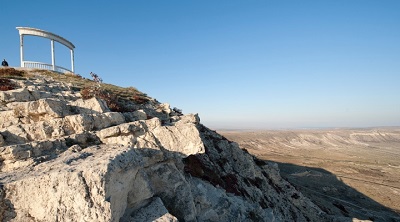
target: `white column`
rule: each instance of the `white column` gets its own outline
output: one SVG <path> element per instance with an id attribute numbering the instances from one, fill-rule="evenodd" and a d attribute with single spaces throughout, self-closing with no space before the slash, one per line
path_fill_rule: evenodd
<path id="1" fill-rule="evenodd" d="M 73 49 L 69 50 L 71 51 L 71 70 L 74 74 L 74 50 Z"/>
<path id="2" fill-rule="evenodd" d="M 54 45 L 54 41 L 55 40 L 51 39 L 51 46 L 52 60 L 52 65 L 53 71 L 57 70 L 55 68 L 55 54 Z"/>
<path id="3" fill-rule="evenodd" d="M 21 67 L 24 67 L 24 63 L 23 60 L 24 62 L 24 57 L 23 42 L 23 36 L 25 35 L 20 35 L 20 57 Z"/>

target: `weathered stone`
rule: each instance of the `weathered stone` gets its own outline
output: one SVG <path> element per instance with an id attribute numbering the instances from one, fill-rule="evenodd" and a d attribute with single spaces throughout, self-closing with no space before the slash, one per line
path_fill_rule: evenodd
<path id="1" fill-rule="evenodd" d="M 190 116 L 186 122 L 187 124 L 184 123 L 178 124 L 179 122 L 174 126 L 161 126 L 160 121 L 156 118 L 149 120 L 122 124 L 114 127 L 110 127 L 99 131 L 97 135 L 102 141 L 103 143 L 110 144 L 120 144 L 139 148 L 144 147 L 154 147 L 154 146 L 187 155 L 204 152 L 204 146 L 199 135 L 199 132 L 196 127 L 197 126 L 191 122 L 196 122 L 196 118 L 194 116 Z"/>
<path id="2" fill-rule="evenodd" d="M 329 217 L 314 204 L 280 176 L 277 166 L 269 163 L 261 164 L 255 162 L 254 157 L 245 152 L 235 143 L 230 142 L 220 135 L 202 125 L 197 114 L 184 115 L 172 110 L 168 104 L 161 104 L 153 99 L 143 105 L 134 103 L 128 105 L 138 111 L 126 113 L 111 112 L 104 101 L 96 98 L 86 100 L 80 99 L 80 94 L 72 90 L 72 85 L 55 81 L 51 78 L 37 75 L 33 80 L 17 80 L 22 89 L 0 92 L 0 99 L 3 103 L 0 114 L 0 221 L 190 221 L 331 221 Z"/>
<path id="3" fill-rule="evenodd" d="M 0 112 L 0 128 L 8 127 L 12 125 L 16 125 L 16 124 L 20 123 L 20 118 L 17 117 L 19 117 L 17 114 L 18 110 L 16 113 L 14 110 L 6 110 L 8 111 L 4 111 Z M 21 117 L 22 119 L 22 116 Z"/>
<path id="4" fill-rule="evenodd" d="M 60 118 L 70 114 L 70 110 L 65 101 L 63 101 L 56 99 L 49 98 L 45 99 L 40 99 L 36 101 L 29 102 L 23 103 L 15 103 L 11 105 L 13 108 L 16 114 L 32 119 L 34 121 L 38 121 L 48 117 L 56 118 Z"/>
<path id="5" fill-rule="evenodd" d="M 183 154 L 188 155 L 199 153 L 204 153 L 205 151 L 204 145 L 201 139 L 200 134 L 195 124 L 189 123 L 191 124 L 186 124 L 178 122 L 173 126 L 160 126 L 152 130 L 152 133 L 157 140 L 163 148 L 171 151 L 178 152 Z"/>
<path id="6" fill-rule="evenodd" d="M 46 90 L 40 91 L 38 90 L 36 86 L 32 85 L 33 86 L 28 86 L 26 87 L 34 99 L 35 100 L 46 98 L 50 98 L 52 94 Z M 41 93 L 42 92 L 44 93 Z"/>
<path id="7" fill-rule="evenodd" d="M 0 132 L 2 135 L 5 141 L 5 144 L 19 144 L 29 142 L 28 135 L 24 129 L 21 125 L 14 125 L 6 128 L 3 128 Z"/>
<path id="8" fill-rule="evenodd" d="M 157 112 L 161 112 L 167 114 L 168 116 L 171 112 L 171 109 L 169 104 L 167 103 L 163 103 L 161 104 L 160 104 L 156 110 Z"/>
<path id="9" fill-rule="evenodd" d="M 186 221 L 191 221 L 195 220 L 196 216 L 196 210 L 189 184 L 186 180 L 184 176 L 176 167 L 173 163 L 162 163 L 150 167 L 145 170 L 150 179 L 150 182 L 157 196 L 160 196 L 164 203 L 168 209 L 172 209 L 171 213 L 179 219 Z"/>
<path id="10" fill-rule="evenodd" d="M 185 124 L 189 124 L 187 123 L 195 124 L 199 124 L 200 122 L 200 116 L 199 118 L 198 114 L 190 114 L 186 115 L 180 116 L 179 121 L 174 125 Z"/>
<path id="11" fill-rule="evenodd" d="M 157 197 L 153 200 L 147 205 L 142 208 L 141 208 L 136 212 L 133 213 L 133 216 L 130 216 L 121 220 L 121 222 L 144 222 L 148 221 L 165 222 L 176 222 L 178 221 L 176 217 L 170 214 L 163 204 L 161 199 Z"/>
<path id="12" fill-rule="evenodd" d="M 93 97 L 93 98 L 85 100 L 81 99 L 79 99 L 75 101 L 70 103 L 71 106 L 75 107 L 76 111 L 81 114 L 98 114 L 110 111 L 105 102 L 105 101 L 95 97 Z"/>
<path id="13" fill-rule="evenodd" d="M 123 113 L 124 117 L 125 117 L 127 122 L 132 122 L 140 120 L 146 120 L 147 118 L 147 114 L 142 110 L 136 110 L 138 111 L 130 112 Z"/>
<path id="14" fill-rule="evenodd" d="M 49 159 L 54 158 L 59 154 L 66 149 L 65 140 L 53 139 L 52 140 L 42 141 L 36 141 L 28 143 L 5 146 L 0 148 L 0 158 L 4 161 L 0 164 L 1 168 L 0 172 L 8 172 L 22 167 L 26 167 L 31 165 L 37 161 L 41 162 Z"/>
<path id="15" fill-rule="evenodd" d="M 66 123 L 70 128 L 72 130 L 76 133 L 80 133 L 85 131 L 89 131 L 93 129 L 94 127 L 93 117 L 92 115 L 84 114 L 78 114 L 74 115 L 70 115 L 65 117 L 65 121 Z"/>
<path id="16" fill-rule="evenodd" d="M 24 102 L 31 101 L 35 99 L 26 88 L 18 88 L 20 89 L 16 89 L 7 91 L 0 91 L 0 102 L 6 102 L 4 103 L 15 102 Z"/>
<path id="17" fill-rule="evenodd" d="M 100 139 L 103 143 L 110 144 L 118 144 L 130 146 L 134 145 L 136 142 L 136 138 L 144 134 L 146 130 L 143 126 L 145 125 L 145 122 L 141 121 L 135 121 L 137 122 L 127 123 L 121 124 L 117 126 L 111 127 L 98 131 L 96 134 Z"/>
<path id="18" fill-rule="evenodd" d="M 95 130 L 97 130 L 125 123 L 125 118 L 123 114 L 118 112 L 106 112 L 108 113 L 98 114 L 94 114 L 93 117 L 93 126 Z"/>

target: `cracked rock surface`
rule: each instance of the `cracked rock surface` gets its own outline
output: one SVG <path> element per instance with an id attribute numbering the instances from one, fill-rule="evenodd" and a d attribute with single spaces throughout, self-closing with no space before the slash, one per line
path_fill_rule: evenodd
<path id="1" fill-rule="evenodd" d="M 96 98 L 84 100 L 71 84 L 59 82 L 31 71 L 32 78 L 14 80 L 21 88 L 0 92 L 0 221 L 221 221 L 340 221 L 340 218 L 330 218 L 313 203 L 282 178 L 276 165 L 256 159 L 238 146 L 200 123 L 200 118 L 195 114 L 181 115 L 170 108 L 168 104 L 161 104 L 154 100 L 150 100 L 132 112 L 124 113 L 112 112 L 103 100 Z"/>

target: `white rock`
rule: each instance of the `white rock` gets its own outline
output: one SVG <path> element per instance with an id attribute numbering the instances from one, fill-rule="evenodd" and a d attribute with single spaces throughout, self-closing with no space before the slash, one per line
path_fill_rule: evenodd
<path id="1" fill-rule="evenodd" d="M 161 112 L 169 115 L 171 113 L 171 109 L 169 104 L 167 103 L 164 103 L 160 104 L 156 110 L 157 112 Z"/>
<path id="2" fill-rule="evenodd" d="M 111 111 L 108 109 L 106 102 L 98 98 L 94 97 L 93 98 L 85 100 L 81 99 L 79 99 L 75 101 L 70 103 L 70 105 L 75 107 L 78 113 L 79 112 L 81 114 L 98 114 Z"/>
<path id="3" fill-rule="evenodd" d="M 151 132 L 155 137 L 162 147 L 170 151 L 178 152 L 185 155 L 197 154 L 204 153 L 205 151 L 204 145 L 201 139 L 200 134 L 198 130 L 194 124 L 189 124 L 185 125 L 181 124 L 177 124 L 174 126 L 160 126 L 151 131 Z"/>
<path id="4" fill-rule="evenodd" d="M 12 90 L 4 91 L 0 91 L 0 102 L 7 102 L 5 103 L 12 102 L 25 102 L 30 101 L 35 99 L 26 88 L 21 88 Z"/>
<path id="5" fill-rule="evenodd" d="M 14 115 L 16 114 L 14 110 L 10 110 L 6 111 L 1 111 L 0 114 L 0 128 L 8 127 L 9 126 L 18 124 L 20 122 L 18 116 Z"/>
<path id="6" fill-rule="evenodd" d="M 81 114 L 77 114 L 75 115 L 70 115 L 65 117 L 65 121 L 68 126 L 76 133 L 80 133 L 85 131 L 89 131 L 93 129 L 94 127 L 93 115 Z"/>
<path id="7" fill-rule="evenodd" d="M 154 146 L 187 155 L 199 153 L 203 153 L 205 150 L 199 134 L 198 130 L 193 122 L 196 118 L 188 118 L 190 121 L 178 124 L 179 122 L 174 126 L 162 126 L 158 118 L 154 118 L 146 121 L 138 121 L 130 123 L 121 124 L 117 126 L 104 129 L 97 132 L 97 135 L 103 143 L 110 144 L 117 144 L 137 147 L 138 148 L 143 148 L 154 147 Z"/>
<path id="8" fill-rule="evenodd" d="M 17 80 L 22 89 L 0 92 L 0 99 L 3 103 L 0 114 L 0 221 L 184 221 L 308 221 L 330 221 L 330 218 L 280 176 L 277 166 L 270 164 L 255 164 L 253 157 L 246 153 L 235 143 L 231 142 L 200 124 L 200 119 L 197 114 L 182 115 L 172 111 L 168 103 L 160 104 L 153 99 L 145 104 L 127 104 L 138 111 L 126 113 L 111 112 L 104 101 L 96 98 L 86 100 L 76 99 L 81 95 L 72 91 L 72 85 L 58 82 L 48 77 L 38 75 L 32 80 Z"/>
<path id="9" fill-rule="evenodd" d="M 48 117 L 58 118 L 63 117 L 70 114 L 69 107 L 67 107 L 66 103 L 67 102 L 56 99 L 49 98 L 45 99 L 39 99 L 39 100 L 26 103 L 21 103 L 19 107 L 23 108 L 23 114 L 25 117 L 27 116 L 34 120 L 37 120 Z"/>
<path id="10" fill-rule="evenodd" d="M 127 112 L 122 114 L 124 115 L 128 122 L 131 122 L 139 120 L 146 120 L 147 118 L 147 114 L 142 110 L 137 110 L 133 112 Z"/>
<path id="11" fill-rule="evenodd" d="M 112 126 L 118 125 L 124 123 L 125 123 L 125 118 L 123 114 L 118 112 L 108 112 L 106 113 L 98 114 L 94 114 L 93 117 L 93 125 L 94 129 L 98 130 L 106 128 Z"/>

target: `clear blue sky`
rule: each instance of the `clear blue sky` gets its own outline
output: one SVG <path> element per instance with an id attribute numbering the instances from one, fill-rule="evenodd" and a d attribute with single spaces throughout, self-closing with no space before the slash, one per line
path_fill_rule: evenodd
<path id="1" fill-rule="evenodd" d="M 105 82 L 125 87 L 133 86 L 162 102 L 167 102 L 187 113 L 199 113 L 203 123 L 212 128 L 274 128 L 331 127 L 400 126 L 400 0 L 325 0 L 241 1 L 231 0 L 155 1 L 151 0 L 131 1 L 48 1 L 13 1 L 1 1 L 0 14 L 0 58 L 6 58 L 12 66 L 19 66 L 19 38 L 16 26 L 26 26 L 46 30 L 62 36 L 76 45 L 75 56 L 76 72 L 88 78 L 91 71 L 100 75 Z M 51 63 L 50 41 L 36 37 L 25 37 L 26 59 Z M 56 47 L 56 64 L 70 68 L 69 51 L 58 43 Z"/>

